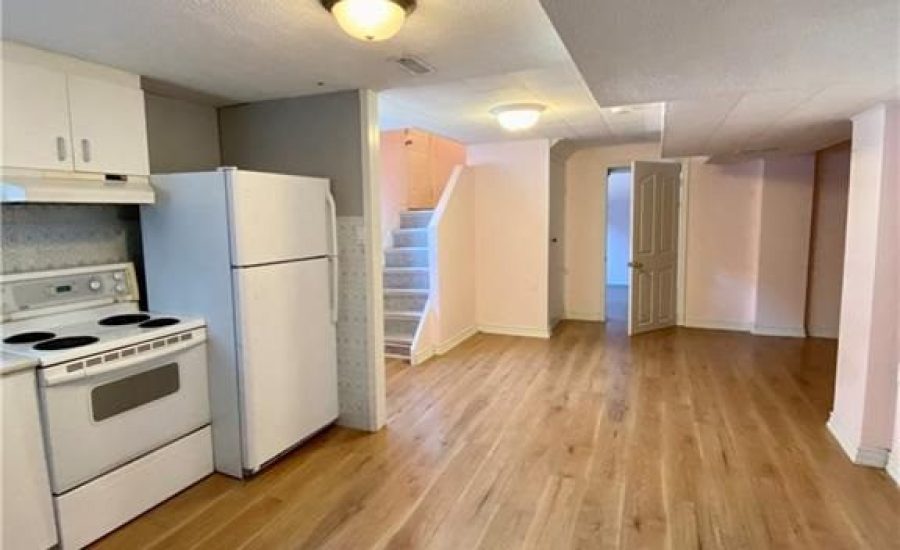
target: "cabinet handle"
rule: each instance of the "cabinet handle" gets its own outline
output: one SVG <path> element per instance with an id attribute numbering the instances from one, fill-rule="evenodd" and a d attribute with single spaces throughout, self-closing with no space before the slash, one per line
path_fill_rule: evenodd
<path id="1" fill-rule="evenodd" d="M 67 157 L 67 152 L 66 141 L 64 137 L 60 136 L 56 138 L 57 155 L 58 161 L 65 161 Z"/>
<path id="2" fill-rule="evenodd" d="M 83 161 L 87 163 L 91 161 L 91 150 L 90 141 L 87 139 L 82 139 L 81 141 L 82 149 L 82 153 Z"/>

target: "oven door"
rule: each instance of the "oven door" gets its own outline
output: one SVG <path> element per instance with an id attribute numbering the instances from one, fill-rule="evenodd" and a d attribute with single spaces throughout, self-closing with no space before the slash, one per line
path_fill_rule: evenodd
<path id="1" fill-rule="evenodd" d="M 196 337 L 190 344 L 168 350 L 160 349 L 143 357 L 138 355 L 94 369 L 86 368 L 83 376 L 63 379 L 52 375 L 52 367 L 41 374 L 41 400 L 53 492 L 61 494 L 202 427 L 210 423 L 205 342 Z"/>

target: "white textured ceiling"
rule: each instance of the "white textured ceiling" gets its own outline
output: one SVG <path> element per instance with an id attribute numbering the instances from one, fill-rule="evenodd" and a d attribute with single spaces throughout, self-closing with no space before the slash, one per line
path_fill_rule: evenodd
<path id="1" fill-rule="evenodd" d="M 396 38 L 382 43 L 363 43 L 344 35 L 317 0 L 2 0 L 4 38 L 118 67 L 141 75 L 223 99 L 223 103 L 295 96 L 351 88 L 389 89 L 384 101 L 386 120 L 391 126 L 417 126 L 468 142 L 508 138 L 486 111 L 495 104 L 516 101 L 541 101 L 549 105 L 544 124 L 536 135 L 551 137 L 636 138 L 659 132 L 659 115 L 621 115 L 609 121 L 598 108 L 537 0 L 420 0 L 418 8 Z M 413 77 L 388 60 L 403 55 L 416 55 L 437 68 L 435 74 Z"/>
<path id="2" fill-rule="evenodd" d="M 2 5 L 4 38 L 102 63 L 235 101 L 250 101 L 362 87 L 380 90 L 414 84 L 434 83 L 521 70 L 569 59 L 555 34 L 546 32 L 547 20 L 537 0 L 523 2 L 514 0 L 484 1 L 424 0 L 397 37 L 382 43 L 364 43 L 345 35 L 316 0 L 3 0 Z M 440 70 L 429 76 L 415 78 L 387 60 L 405 54 L 418 54 Z"/>
<path id="3" fill-rule="evenodd" d="M 877 102 L 898 97 L 900 66 L 900 3 L 896 0 L 755 0 L 751 1 L 645 0 L 540 0 L 599 105 L 666 101 L 662 146 L 664 156 L 703 154 L 724 157 L 774 149 L 787 152 L 812 150 L 849 137 L 848 117 Z"/>

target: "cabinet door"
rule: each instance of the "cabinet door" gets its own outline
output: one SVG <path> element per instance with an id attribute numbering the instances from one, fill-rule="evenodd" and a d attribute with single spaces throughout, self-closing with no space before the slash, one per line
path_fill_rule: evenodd
<path id="1" fill-rule="evenodd" d="M 73 170 L 72 147 L 69 129 L 68 106 L 65 74 L 36 66 L 3 61 L 3 149 L 2 165 L 7 167 L 61 170 Z"/>
<path id="2" fill-rule="evenodd" d="M 82 77 L 68 76 L 68 87 L 74 149 L 75 169 L 79 171 L 140 175 L 149 174 L 147 136 L 144 99 L 142 90 Z"/>

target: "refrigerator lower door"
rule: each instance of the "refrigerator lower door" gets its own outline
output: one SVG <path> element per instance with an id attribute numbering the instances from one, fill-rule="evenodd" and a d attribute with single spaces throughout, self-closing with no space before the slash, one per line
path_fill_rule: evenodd
<path id="1" fill-rule="evenodd" d="M 335 325 L 331 322 L 329 264 L 326 258 L 232 270 L 236 297 L 239 363 L 241 392 L 244 470 L 254 472 L 267 462 L 335 420 L 338 416 L 336 344 Z"/>

